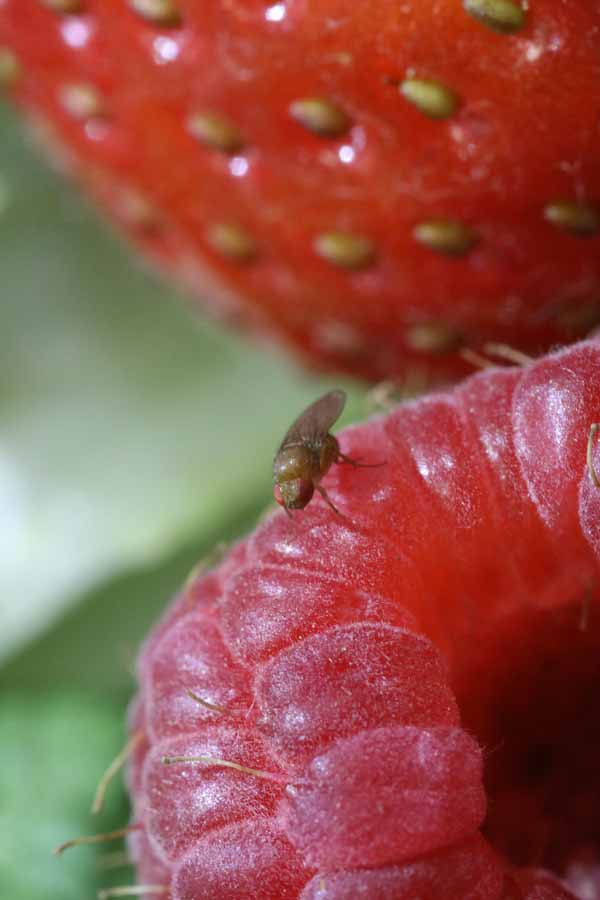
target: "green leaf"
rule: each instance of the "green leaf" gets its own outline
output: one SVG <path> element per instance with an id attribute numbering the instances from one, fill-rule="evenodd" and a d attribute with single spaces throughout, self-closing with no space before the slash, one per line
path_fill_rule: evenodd
<path id="1" fill-rule="evenodd" d="M 0 661 L 48 627 L 77 597 L 116 574 L 170 557 L 181 544 L 214 536 L 251 506 L 269 499 L 272 452 L 294 415 L 331 383 L 302 380 L 280 360 L 202 321 L 191 305 L 145 273 L 78 197 L 33 156 L 9 111 L 0 109 L 0 194 L 0 235 L 2 279 L 0 310 L 0 597 Z"/>
<path id="2" fill-rule="evenodd" d="M 132 875 L 130 869 L 104 870 L 102 863 L 108 853 L 123 849 L 123 841 L 71 849 L 60 857 L 52 856 L 53 849 L 67 839 L 117 828 L 127 824 L 128 811 L 120 779 L 116 778 L 107 794 L 105 808 L 100 816 L 92 817 L 89 810 L 97 782 L 124 742 L 121 708 L 78 694 L 49 694 L 38 697 L 21 693 L 4 695 L 0 703 L 0 832 L 0 865 L 2 896 L 14 900 L 93 900 L 97 888 L 116 882 L 131 883 Z"/>

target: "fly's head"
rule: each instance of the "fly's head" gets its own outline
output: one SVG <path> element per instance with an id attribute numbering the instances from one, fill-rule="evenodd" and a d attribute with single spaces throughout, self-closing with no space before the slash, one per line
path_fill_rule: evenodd
<path id="1" fill-rule="evenodd" d="M 313 482 L 306 479 L 297 478 L 274 486 L 274 495 L 276 502 L 287 510 L 293 510 L 302 509 L 306 507 L 312 498 L 314 491 L 314 487 Z"/>
<path id="2" fill-rule="evenodd" d="M 302 509 L 311 501 L 314 491 L 314 480 L 319 468 L 319 458 L 311 448 L 302 444 L 298 444 L 280 449 L 275 458 L 273 467 L 274 483 L 274 495 L 276 502 L 287 510 Z"/>

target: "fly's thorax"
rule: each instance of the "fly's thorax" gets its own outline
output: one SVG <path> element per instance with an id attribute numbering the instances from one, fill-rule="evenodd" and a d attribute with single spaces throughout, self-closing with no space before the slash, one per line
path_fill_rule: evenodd
<path id="1" fill-rule="evenodd" d="M 319 478 L 325 475 L 333 463 L 337 461 L 340 452 L 339 448 L 339 444 L 336 438 L 329 433 L 324 440 L 319 453 Z"/>
<path id="2" fill-rule="evenodd" d="M 274 460 L 273 471 L 274 480 L 276 484 L 281 484 L 298 479 L 303 479 L 311 481 L 313 477 L 319 473 L 319 454 L 305 444 L 295 444 L 279 450 Z"/>

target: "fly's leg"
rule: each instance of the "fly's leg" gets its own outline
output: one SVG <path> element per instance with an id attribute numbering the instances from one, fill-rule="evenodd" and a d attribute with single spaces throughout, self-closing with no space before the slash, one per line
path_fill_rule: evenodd
<path id="1" fill-rule="evenodd" d="M 331 500 L 327 492 L 323 486 L 319 484 L 316 484 L 315 487 L 329 507 L 338 515 L 342 515 L 340 512 Z"/>

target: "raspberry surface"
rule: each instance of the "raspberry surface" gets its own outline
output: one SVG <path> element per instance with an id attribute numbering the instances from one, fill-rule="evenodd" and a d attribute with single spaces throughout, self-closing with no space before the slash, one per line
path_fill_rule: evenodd
<path id="1" fill-rule="evenodd" d="M 428 396 L 338 435 L 344 453 L 386 465 L 360 471 L 336 465 L 325 479 L 340 516 L 317 500 L 292 520 L 276 512 L 213 571 L 193 578 L 145 644 L 139 660 L 140 691 L 131 714 L 130 732 L 142 734 L 128 773 L 138 831 L 132 837 L 140 882 L 166 885 L 171 900 L 300 898 L 304 900 L 558 900 L 598 898 L 598 820 L 600 728 L 596 716 L 600 650 L 598 602 L 600 494 L 585 463 L 589 424 L 599 419 L 600 341 L 588 341 L 520 369 L 487 370 L 450 392 Z M 202 757 L 204 761 L 164 763 L 173 757 Z"/>

